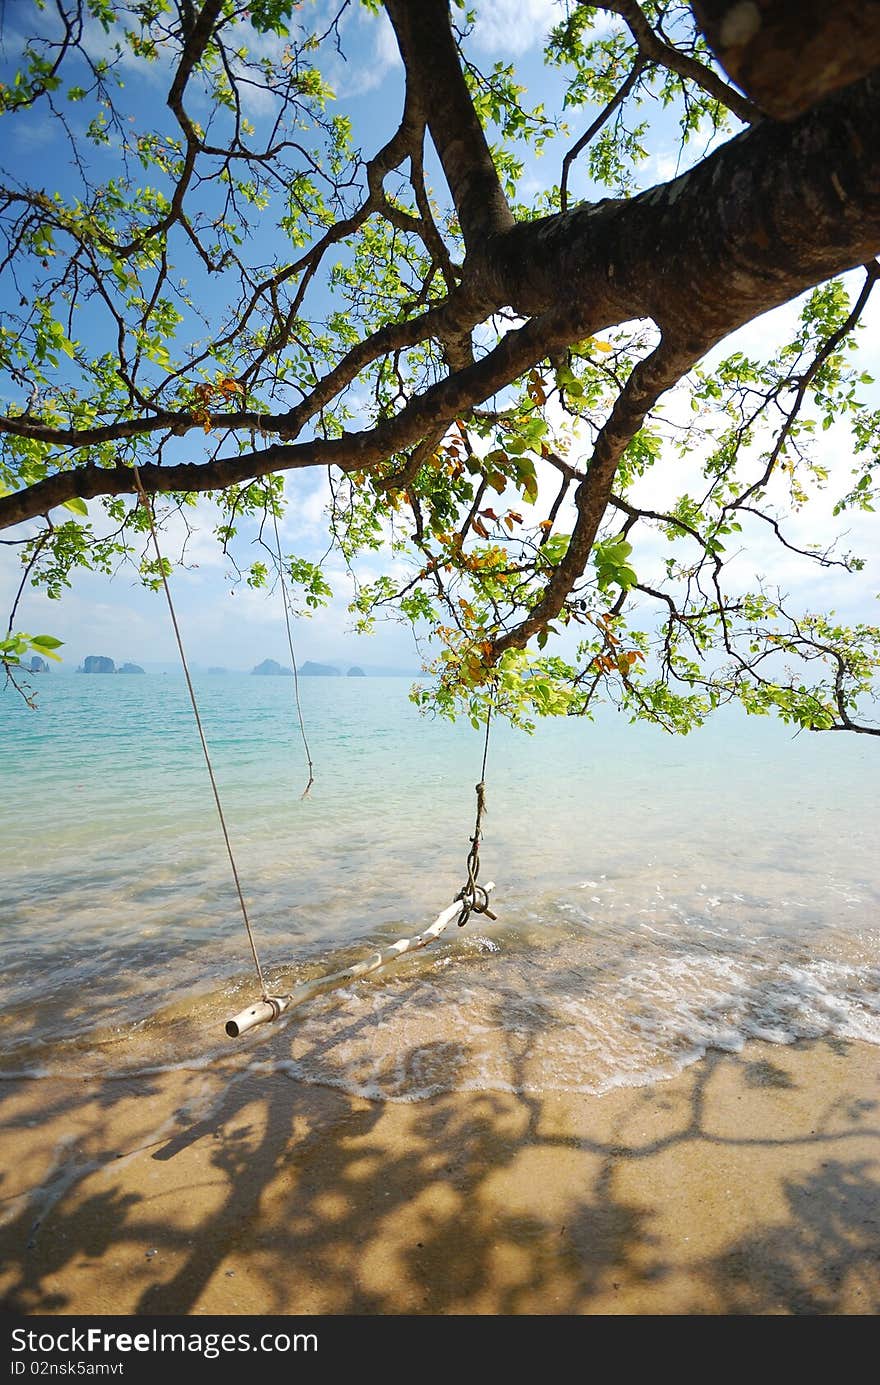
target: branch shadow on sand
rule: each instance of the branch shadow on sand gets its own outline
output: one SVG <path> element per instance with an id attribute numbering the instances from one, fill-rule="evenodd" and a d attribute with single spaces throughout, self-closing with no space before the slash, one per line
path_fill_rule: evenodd
<path id="1" fill-rule="evenodd" d="M 49 1108 L 39 1082 L 9 1084 L 7 1135 L 13 1150 L 38 1131 L 43 1153 L 0 1183 L 0 1280 L 5 1308 L 19 1313 L 234 1314 L 605 1314 L 609 1313 L 824 1314 L 880 1312 L 880 1109 L 858 1067 L 859 1047 L 817 1040 L 787 1049 L 753 1045 L 740 1054 L 713 1052 L 671 1082 L 587 1098 L 513 1091 L 447 1091 L 422 1102 L 382 1102 L 220 1061 L 200 1071 L 137 1077 L 123 1083 L 53 1084 Z M 449 1073 L 467 1061 L 466 1045 L 454 1039 L 407 1052 L 404 1062 Z M 530 1038 L 506 1036 L 513 1068 L 525 1069 Z M 804 1075 L 822 1069 L 825 1085 L 806 1091 Z"/>

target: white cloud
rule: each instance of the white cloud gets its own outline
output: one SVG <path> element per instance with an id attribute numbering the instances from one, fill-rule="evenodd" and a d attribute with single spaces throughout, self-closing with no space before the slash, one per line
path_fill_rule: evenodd
<path id="1" fill-rule="evenodd" d="M 331 499 L 329 480 L 326 469 L 314 474 L 288 475 L 285 479 L 284 495 L 286 508 L 280 526 L 280 530 L 284 539 L 290 542 L 326 534 L 326 511 Z"/>
<path id="2" fill-rule="evenodd" d="M 26 122 L 18 120 L 15 132 L 15 146 L 18 155 L 34 153 L 42 156 L 42 152 L 58 140 L 58 124 L 49 114 L 39 118 L 33 118 Z"/>
<path id="3" fill-rule="evenodd" d="M 551 27 L 560 22 L 563 15 L 557 0 L 483 0 L 479 8 L 471 41 L 476 49 L 494 56 L 517 56 L 532 47 L 543 45 Z"/>
<path id="4" fill-rule="evenodd" d="M 402 63 L 393 29 L 384 10 L 375 15 L 359 7 L 355 12 L 348 11 L 340 24 L 342 49 L 345 57 L 334 53 L 332 60 L 322 62 L 322 68 L 328 81 L 338 98 L 354 98 L 373 91 L 387 83 L 395 75 L 402 74 Z"/>
<path id="5" fill-rule="evenodd" d="M 374 74 L 370 87 L 363 87 L 362 90 L 367 90 L 383 82 L 392 69 L 403 68 L 395 34 L 384 10 L 376 17 L 376 31 L 373 43 Z"/>

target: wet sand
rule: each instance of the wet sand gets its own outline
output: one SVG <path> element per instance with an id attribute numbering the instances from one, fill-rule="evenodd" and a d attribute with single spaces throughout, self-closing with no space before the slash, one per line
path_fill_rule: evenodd
<path id="1" fill-rule="evenodd" d="M 602 1095 L 458 1093 L 411 1104 L 373 1102 L 222 1062 L 208 1068 L 129 1078 L 16 1080 L 0 1083 L 0 1302 L 24 1315 L 358 1314 L 362 1315 L 869 1314 L 880 1312 L 880 1048 L 828 1040 L 788 1047 L 754 1044 L 738 1055 L 713 1053 L 671 1081 Z"/>

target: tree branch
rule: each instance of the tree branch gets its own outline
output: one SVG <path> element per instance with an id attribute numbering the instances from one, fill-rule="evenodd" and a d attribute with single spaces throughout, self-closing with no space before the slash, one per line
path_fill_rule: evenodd
<path id="1" fill-rule="evenodd" d="M 880 123 L 880 71 L 787 124 L 764 121 L 734 138 L 684 175 L 629 199 L 581 205 L 569 211 L 521 224 L 494 240 L 491 264 L 479 282 L 488 297 L 507 302 L 520 314 L 538 313 L 557 301 L 562 283 L 571 309 L 571 340 L 577 340 L 582 304 L 611 323 L 649 316 L 668 334 L 707 347 L 755 316 L 834 275 L 871 260 L 880 246 L 880 155 L 876 141 L 865 141 L 865 131 Z"/>
<path id="2" fill-rule="evenodd" d="M 794 402 L 787 414 L 769 455 L 762 475 L 726 507 L 727 512 L 746 507 L 747 501 L 767 484 L 801 408 L 809 386 L 823 364 L 852 332 L 859 320 L 875 283 L 880 277 L 880 264 L 873 261 L 865 265 L 866 277 L 857 300 L 844 323 L 828 337 L 799 381 Z"/>
<path id="3" fill-rule="evenodd" d="M 758 107 L 728 84 L 716 73 L 697 60 L 683 53 L 657 35 L 636 0 L 601 0 L 600 8 L 618 14 L 627 25 L 644 59 L 659 65 L 694 83 L 729 109 L 746 124 L 752 124 L 761 117 Z"/>
<path id="4" fill-rule="evenodd" d="M 613 482 L 621 456 L 640 428 L 648 411 L 665 391 L 685 373 L 690 364 L 677 346 L 662 340 L 657 348 L 634 368 L 597 438 L 587 472 L 575 494 L 577 518 L 566 553 L 556 567 L 541 596 L 526 618 L 494 642 L 495 659 L 508 648 L 523 648 L 534 635 L 559 614 L 567 597 L 584 571 L 600 524 L 610 500 Z"/>
<path id="5" fill-rule="evenodd" d="M 415 86 L 450 189 L 469 255 L 481 250 L 487 238 L 512 226 L 513 219 L 482 128 L 466 85 L 451 28 L 448 0 L 385 0 L 385 6 L 394 29 L 409 82 Z"/>
<path id="6" fill-rule="evenodd" d="M 392 454 L 420 441 L 428 429 L 452 422 L 477 399 L 482 400 L 500 390 L 542 358 L 548 341 L 557 340 L 552 318 L 539 318 L 504 336 L 495 349 L 473 365 L 441 381 L 410 401 L 397 415 L 365 431 L 289 445 L 275 444 L 263 449 L 201 463 L 169 465 L 139 463 L 141 481 L 148 494 L 165 491 L 201 492 L 222 489 L 273 472 L 315 466 L 335 466 L 346 472 L 360 472 L 386 460 Z M 135 491 L 132 469 L 121 464 L 110 468 L 91 466 L 57 473 L 20 491 L 0 497 L 0 529 L 35 517 L 76 497 L 85 500 Z M 292 420 L 296 411 L 284 417 Z"/>
<path id="7" fill-rule="evenodd" d="M 645 67 L 645 59 L 640 55 L 627 77 L 593 122 L 566 153 L 562 161 L 560 188 L 560 205 L 562 212 L 568 211 L 568 181 L 571 164 L 601 129 L 617 108 L 622 105 L 629 95 Z"/>

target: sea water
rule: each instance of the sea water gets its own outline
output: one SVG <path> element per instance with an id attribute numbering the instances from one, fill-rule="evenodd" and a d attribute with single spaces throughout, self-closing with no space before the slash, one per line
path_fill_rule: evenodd
<path id="1" fill-rule="evenodd" d="M 798 735 L 774 722 L 726 712 L 686 739 L 629 723 L 615 712 L 543 723 L 532 737 L 497 723 L 489 749 L 481 880 L 493 879 L 495 922 L 479 915 L 391 967 L 326 994 L 233 1042 L 224 1021 L 259 997 L 259 988 L 186 689 L 180 675 L 50 675 L 36 679 L 37 711 L 7 687 L 0 699 L 0 1074 L 99 1075 L 229 1060 L 376 1098 L 411 1100 L 448 1089 L 595 1092 L 670 1076 L 711 1048 L 737 1049 L 751 1037 L 782 1043 L 818 1037 L 880 1041 L 880 867 L 876 739 L 842 734 Z M 196 675 L 196 690 L 262 967 L 273 992 L 341 968 L 429 925 L 463 885 L 483 740 L 470 726 L 423 718 L 410 701 L 408 679 L 312 677 L 299 680 L 317 782 L 303 801 L 307 775 L 289 678 Z"/>

